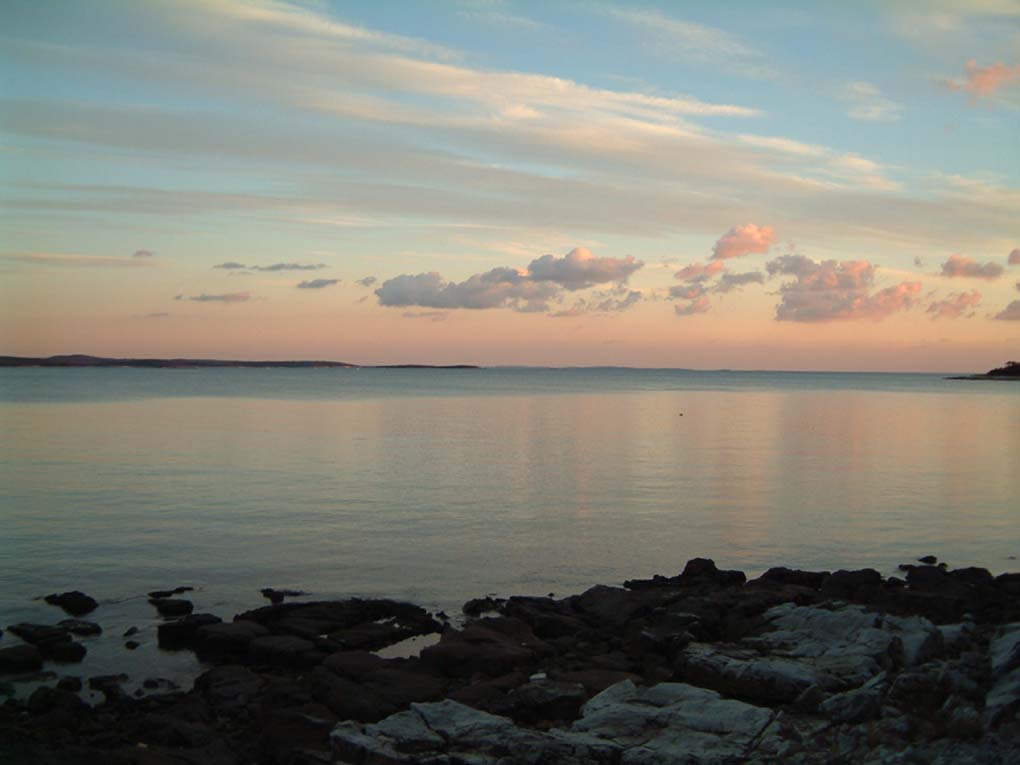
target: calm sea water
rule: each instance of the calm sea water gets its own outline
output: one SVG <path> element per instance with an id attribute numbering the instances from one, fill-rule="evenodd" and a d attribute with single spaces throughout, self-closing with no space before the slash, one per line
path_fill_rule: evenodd
<path id="1" fill-rule="evenodd" d="M 325 596 L 386 595 L 454 613 L 465 599 L 484 594 L 567 594 L 597 583 L 678 572 L 689 557 L 705 556 L 754 576 L 773 564 L 817 569 L 869 565 L 886 572 L 923 554 L 934 554 L 954 565 L 982 565 L 997 573 L 1020 565 L 1020 403 L 1018 383 L 951 381 L 930 375 L 766 373 L 599 369 L 370 370 L 273 370 L 1 369 L 0 385 L 0 626 L 22 619 L 54 621 L 61 615 L 32 598 L 57 590 L 81 588 L 104 602 L 96 617 L 112 635 L 131 625 L 142 627 L 143 647 L 129 655 L 113 640 L 90 647 L 90 668 L 132 663 L 140 677 L 154 661 L 187 675 L 194 659 L 155 653 L 153 609 L 139 595 L 149 590 L 188 583 L 197 606 L 226 616 L 262 604 L 261 586 L 290 587 Z"/>

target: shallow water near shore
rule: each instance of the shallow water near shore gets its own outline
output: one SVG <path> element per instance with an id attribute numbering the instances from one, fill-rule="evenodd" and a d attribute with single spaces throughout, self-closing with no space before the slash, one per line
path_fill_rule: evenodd
<path id="1" fill-rule="evenodd" d="M 130 625 L 142 628 L 139 651 L 122 651 L 121 640 L 96 642 L 84 666 L 65 667 L 75 674 L 122 671 L 185 677 L 195 670 L 192 658 L 169 657 L 155 649 L 156 611 L 139 595 L 154 589 L 193 584 L 196 609 L 224 616 L 267 603 L 257 591 L 264 586 L 298 588 L 317 598 L 375 595 L 407 599 L 454 615 L 465 599 L 486 594 L 571 594 L 596 583 L 678 572 L 689 557 L 705 556 L 754 576 L 773 564 L 813 569 L 870 566 L 890 574 L 897 564 L 931 553 L 955 566 L 979 565 L 998 573 L 1020 566 L 1020 384 L 946 380 L 933 375 L 688 372 L 675 370 L 538 370 L 0 369 L 0 421 L 6 434 L 0 445 L 0 626 L 23 620 L 53 623 L 67 615 L 32 598 L 51 592 L 80 588 L 103 603 L 93 617 L 117 637 Z"/>

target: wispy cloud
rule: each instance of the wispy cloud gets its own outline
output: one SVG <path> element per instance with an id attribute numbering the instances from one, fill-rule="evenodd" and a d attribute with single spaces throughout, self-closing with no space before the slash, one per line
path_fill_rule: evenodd
<path id="1" fill-rule="evenodd" d="M 1009 254 L 1007 258 L 1007 263 L 1010 265 L 1020 265 L 1020 248 L 1014 248 Z"/>
<path id="2" fill-rule="evenodd" d="M 302 281 L 295 286 L 301 289 L 320 289 L 340 283 L 341 279 L 326 279 L 315 279 Z"/>
<path id="3" fill-rule="evenodd" d="M 639 32 L 647 42 L 647 46 L 662 57 L 714 66 L 754 77 L 775 77 L 775 72 L 760 52 L 735 36 L 719 28 L 670 16 L 652 8 L 624 7 L 607 7 L 602 11 L 615 20 L 625 23 Z"/>
<path id="4" fill-rule="evenodd" d="M 290 262 L 284 262 L 272 264 L 267 266 L 255 265 L 247 265 L 239 262 L 229 261 L 212 266 L 216 269 L 235 270 L 264 271 L 265 272 L 298 271 L 316 270 L 328 267 L 324 264 L 306 264 Z"/>
<path id="5" fill-rule="evenodd" d="M 871 83 L 863 81 L 855 81 L 847 84 L 842 97 L 851 104 L 848 114 L 851 118 L 862 121 L 875 122 L 889 122 L 901 119 L 903 109 L 901 105 L 884 96 L 879 88 Z"/>
<path id="6" fill-rule="evenodd" d="M 376 284 L 378 280 L 376 276 L 368 276 L 363 278 L 356 281 L 356 283 L 366 288 L 369 288 Z"/>
<path id="7" fill-rule="evenodd" d="M 198 295 L 186 297 L 182 295 L 177 296 L 175 300 L 181 300 L 185 299 L 197 302 L 213 302 L 236 303 L 249 301 L 252 297 L 250 292 L 243 292 L 212 294 L 202 293 Z"/>
<path id="8" fill-rule="evenodd" d="M 31 253 L 17 253 L 0 256 L 2 259 L 38 265 L 64 267 L 98 267 L 102 268 L 111 267 L 144 267 L 155 265 L 146 259 L 137 259 L 133 257 L 98 256 L 58 253 L 47 253 L 33 252 Z"/>
<path id="9" fill-rule="evenodd" d="M 149 250 L 145 249 L 139 249 L 134 252 L 132 257 L 137 258 L 149 258 L 154 257 L 155 253 Z"/>

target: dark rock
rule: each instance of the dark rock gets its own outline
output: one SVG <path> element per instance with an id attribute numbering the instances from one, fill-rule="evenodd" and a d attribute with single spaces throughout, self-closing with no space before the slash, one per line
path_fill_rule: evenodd
<path id="1" fill-rule="evenodd" d="M 156 607 L 157 611 L 164 617 L 177 617 L 184 616 L 191 613 L 194 607 L 191 601 L 180 599 L 154 599 L 149 599 L 149 603 Z"/>
<path id="2" fill-rule="evenodd" d="M 163 599 L 172 598 L 172 596 L 195 590 L 190 586 L 179 586 L 172 589 L 152 591 L 147 594 L 150 599 Z"/>
<path id="3" fill-rule="evenodd" d="M 424 649 L 421 654 L 421 662 L 426 666 L 437 670 L 449 676 L 469 677 L 476 673 L 491 676 L 502 675 L 531 665 L 537 657 L 552 654 L 551 647 L 539 640 L 524 622 L 507 617 L 481 619 L 470 623 L 461 631 L 449 628 L 443 635 L 439 643 Z"/>
<path id="4" fill-rule="evenodd" d="M 123 637 L 130 637 L 138 633 L 139 629 L 135 626 L 130 627 L 123 633 Z"/>
<path id="5" fill-rule="evenodd" d="M 651 580 L 629 580 L 624 582 L 624 587 L 635 590 L 662 588 L 683 588 L 707 591 L 723 588 L 743 586 L 747 578 L 743 572 L 734 570 L 719 570 L 713 560 L 704 558 L 696 558 L 688 561 L 682 573 L 675 577 L 654 576 Z"/>
<path id="6" fill-rule="evenodd" d="M 821 593 L 827 597 L 862 602 L 867 602 L 878 594 L 882 584 L 881 574 L 872 569 L 863 569 L 850 571 L 842 570 L 834 572 L 824 579 L 821 588 Z"/>
<path id="7" fill-rule="evenodd" d="M 413 702 L 424 702 L 439 699 L 446 689 L 446 683 L 442 678 L 419 671 L 405 664 L 388 663 L 388 666 L 381 667 L 364 675 L 360 682 L 366 687 L 378 694 L 381 698 L 399 709 L 405 708 Z"/>
<path id="8" fill-rule="evenodd" d="M 222 658 L 232 656 L 243 658 L 247 656 L 249 644 L 254 638 L 269 636 L 269 629 L 255 622 L 244 621 L 227 623 L 219 623 L 203 626 L 198 629 L 195 636 L 196 651 L 204 657 Z"/>
<path id="9" fill-rule="evenodd" d="M 639 675 L 624 671 L 605 669 L 587 669 L 558 674 L 555 678 L 564 682 L 582 685 L 589 695 L 594 695 L 601 692 L 610 686 L 622 681 L 627 680 L 637 683 L 642 679 Z"/>
<path id="10" fill-rule="evenodd" d="M 37 671 L 42 668 L 42 656 L 37 646 L 22 644 L 0 649 L 0 673 L 10 674 Z"/>
<path id="11" fill-rule="evenodd" d="M 828 571 L 818 572 L 806 571 L 781 567 L 775 567 L 769 569 L 756 581 L 782 585 L 791 585 L 808 588 L 814 590 L 819 590 L 826 578 L 831 575 Z"/>
<path id="12" fill-rule="evenodd" d="M 325 654 L 316 648 L 311 641 L 291 635 L 271 635 L 252 639 L 248 645 L 248 660 L 251 664 L 296 669 L 308 669 L 320 663 L 325 658 Z"/>
<path id="13" fill-rule="evenodd" d="M 336 674 L 357 680 L 374 671 L 389 665 L 389 661 L 372 653 L 364 651 L 341 651 L 328 656 L 323 662 L 323 666 Z"/>
<path id="14" fill-rule="evenodd" d="M 57 686 L 58 689 L 65 690 L 73 692 L 77 692 L 81 690 L 83 685 L 80 677 L 76 676 L 64 676 L 58 681 Z"/>
<path id="15" fill-rule="evenodd" d="M 78 619 L 66 619 L 59 622 L 58 626 L 75 635 L 82 636 L 87 636 L 98 635 L 102 633 L 102 627 L 94 622 Z"/>
<path id="16" fill-rule="evenodd" d="M 124 647 L 128 650 L 134 650 L 140 647 L 140 643 L 133 640 L 129 640 L 124 643 Z"/>
<path id="17" fill-rule="evenodd" d="M 128 675 L 123 674 L 93 676 L 88 679 L 88 687 L 93 690 L 101 692 L 108 702 L 119 699 L 122 695 L 121 685 L 129 679 Z"/>
<path id="18" fill-rule="evenodd" d="M 302 596 L 306 593 L 300 590 L 281 589 L 277 590 L 273 588 L 263 588 L 259 592 L 274 604 L 282 603 L 286 597 L 295 597 Z"/>
<path id="19" fill-rule="evenodd" d="M 158 626 L 158 643 L 161 649 L 177 649 L 189 647 L 194 643 L 197 631 L 200 627 L 221 622 L 220 618 L 211 614 L 202 613 L 198 614 L 190 614 L 180 619 L 163 623 Z"/>
<path id="20" fill-rule="evenodd" d="M 340 601 L 327 601 L 307 603 L 295 602 L 267 606 L 237 615 L 233 621 L 254 621 L 267 627 L 275 634 L 292 635 L 312 641 L 324 634 L 328 635 L 352 628 L 358 625 L 386 620 L 400 627 L 406 635 L 435 633 L 442 631 L 442 625 L 428 614 L 423 608 L 412 604 L 382 599 L 355 599 Z"/>
<path id="21" fill-rule="evenodd" d="M 366 622 L 344 629 L 329 633 L 329 639 L 343 650 L 376 650 L 396 643 L 419 634 L 417 628 L 413 626 L 404 626 L 396 622 Z"/>
<path id="22" fill-rule="evenodd" d="M 83 659 L 87 652 L 86 647 L 80 643 L 71 641 L 54 643 L 49 646 L 47 652 L 49 657 L 56 661 L 64 663 L 74 663 L 79 662 Z"/>
<path id="23" fill-rule="evenodd" d="M 58 688 L 51 688 L 43 686 L 35 689 L 28 699 L 26 706 L 29 714 L 37 718 L 43 718 L 47 726 L 55 728 L 65 728 L 73 726 L 87 712 L 88 707 L 75 692 Z"/>
<path id="24" fill-rule="evenodd" d="M 8 627 L 9 631 L 28 643 L 38 646 L 45 653 L 45 647 L 60 642 L 66 642 L 71 640 L 69 632 L 63 627 L 25 623 L 19 623 Z"/>
<path id="25" fill-rule="evenodd" d="M 927 555 L 918 559 L 918 562 L 929 565 L 935 565 L 937 562 L 937 557 L 933 555 Z"/>
<path id="26" fill-rule="evenodd" d="M 397 711 L 397 706 L 387 701 L 376 691 L 338 675 L 320 666 L 314 669 L 312 675 L 312 693 L 315 699 L 326 706 L 342 720 L 357 720 L 363 722 L 375 722 Z"/>
<path id="27" fill-rule="evenodd" d="M 528 597 L 512 597 L 502 605 L 502 610 L 505 615 L 522 620 L 531 627 L 536 635 L 544 639 L 552 639 L 574 635 L 588 628 L 588 624 L 574 610 L 571 603 L 565 601 L 557 602 L 548 598 Z"/>
<path id="28" fill-rule="evenodd" d="M 995 584 L 999 589 L 1007 594 L 1015 597 L 1020 595 L 1020 573 L 1005 573 L 995 578 Z"/>
<path id="29" fill-rule="evenodd" d="M 236 665 L 224 665 L 208 671 L 195 680 L 194 688 L 210 705 L 216 711 L 231 717 L 243 713 L 247 708 L 265 689 L 267 681 L 247 668 Z"/>
<path id="30" fill-rule="evenodd" d="M 480 616 L 482 613 L 499 611 L 504 599 L 498 599 L 491 597 L 485 597 L 483 598 L 477 598 L 469 600 L 463 605 L 462 610 L 464 614 L 474 617 Z"/>
<path id="31" fill-rule="evenodd" d="M 584 686 L 580 684 L 546 679 L 537 679 L 529 682 L 512 691 L 510 695 L 517 708 L 516 718 L 520 722 L 536 722 L 542 720 L 572 720 L 577 718 L 582 704 L 587 700 L 588 694 Z"/>
<path id="32" fill-rule="evenodd" d="M 58 606 L 73 616 L 81 616 L 91 612 L 98 607 L 98 602 L 91 597 L 79 591 L 71 591 L 63 593 L 46 595 L 45 601 L 49 604 Z"/>

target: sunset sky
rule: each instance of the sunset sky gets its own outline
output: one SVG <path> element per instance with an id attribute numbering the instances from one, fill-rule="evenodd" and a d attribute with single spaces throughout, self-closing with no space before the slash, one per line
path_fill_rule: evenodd
<path id="1" fill-rule="evenodd" d="M 1020 356 L 1020 0 L 847 2 L 414 2 L 70 1 L 6 0 L 0 13 L 0 354 L 325 359 L 371 364 L 401 362 L 772 369 L 980 371 Z"/>

